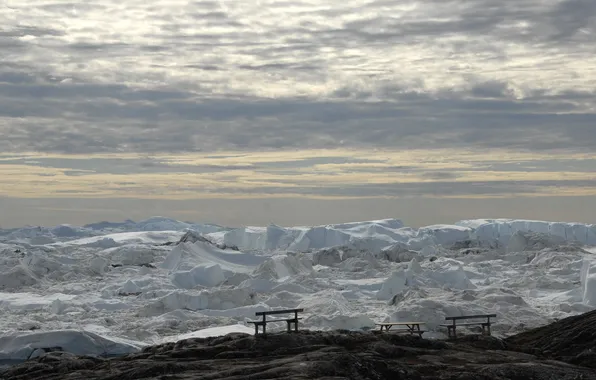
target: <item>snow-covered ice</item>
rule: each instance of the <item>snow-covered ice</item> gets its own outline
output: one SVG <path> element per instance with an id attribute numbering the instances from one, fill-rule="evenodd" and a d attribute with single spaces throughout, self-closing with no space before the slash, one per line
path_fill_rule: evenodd
<path id="1" fill-rule="evenodd" d="M 445 336 L 439 326 L 446 316 L 467 313 L 498 313 L 494 333 L 504 335 L 596 308 L 596 226 L 586 224 L 502 219 L 463 220 L 450 225 L 434 225 L 416 229 L 405 226 L 400 220 L 390 219 L 319 226 L 285 227 L 278 226 L 231 228 L 155 217 L 142 222 L 100 222 L 84 226 L 28 227 L 0 231 L 0 364 L 22 360 L 56 347 L 81 355 L 115 355 L 140 350 L 144 345 L 237 332 L 250 334 L 255 330 L 245 322 L 254 318 L 254 312 L 273 308 L 304 307 L 303 329 L 372 329 L 375 322 L 417 319 L 426 322 L 429 338 Z"/>

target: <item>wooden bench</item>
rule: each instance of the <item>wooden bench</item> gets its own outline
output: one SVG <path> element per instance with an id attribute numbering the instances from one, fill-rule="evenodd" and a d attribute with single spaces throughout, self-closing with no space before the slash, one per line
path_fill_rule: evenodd
<path id="1" fill-rule="evenodd" d="M 255 328 L 255 335 L 259 334 L 259 326 L 262 326 L 263 334 L 266 334 L 266 327 L 267 323 L 280 322 L 287 322 L 287 331 L 292 333 L 292 324 L 294 328 L 293 332 L 294 331 L 298 331 L 298 320 L 303 319 L 298 317 L 298 313 L 302 312 L 305 310 L 300 308 L 301 309 L 291 309 L 277 310 L 258 312 L 255 313 L 255 316 L 262 316 L 262 320 L 254 321 L 247 321 L 251 324 L 254 324 Z M 295 314 L 293 318 L 289 318 L 273 319 L 267 320 L 267 315 L 272 315 L 289 314 L 291 313 Z"/>
<path id="2" fill-rule="evenodd" d="M 453 322 L 450 324 L 443 324 L 439 326 L 448 327 L 448 338 L 456 338 L 456 327 L 473 326 L 482 326 L 482 335 L 491 335 L 491 318 L 495 318 L 498 316 L 495 314 L 481 314 L 479 315 L 470 315 L 456 316 L 446 317 L 445 320 Z M 480 321 L 463 323 L 457 324 L 456 321 L 461 320 L 469 320 L 472 319 L 486 319 L 486 321 Z"/>
<path id="3" fill-rule="evenodd" d="M 421 337 L 425 330 L 421 330 L 420 327 L 421 324 L 424 324 L 424 322 L 386 322 L 382 323 L 376 323 L 376 325 L 380 326 L 380 331 L 384 331 L 384 330 L 388 332 L 394 326 L 405 326 L 405 328 L 394 330 L 393 331 L 397 333 L 410 333 L 410 335 L 417 334 Z"/>

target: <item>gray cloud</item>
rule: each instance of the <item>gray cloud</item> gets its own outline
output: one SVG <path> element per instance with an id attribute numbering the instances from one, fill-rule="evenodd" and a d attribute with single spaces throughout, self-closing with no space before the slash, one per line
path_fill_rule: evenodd
<path id="1" fill-rule="evenodd" d="M 508 0 L 446 1 L 420 0 L 409 5 L 391 1 L 330 1 L 323 7 L 299 1 L 287 2 L 270 0 L 257 3 L 230 1 L 197 1 L 184 5 L 167 1 L 127 3 L 105 0 L 93 5 L 82 2 L 11 5 L 0 10 L 0 46 L 3 56 L 0 67 L 0 148 L 4 151 L 36 151 L 78 153 L 101 152 L 160 152 L 347 147 L 425 148 L 442 147 L 504 147 L 518 149 L 595 149 L 596 95 L 596 44 L 592 44 L 596 28 L 596 2 L 589 0 L 518 1 Z"/>
<path id="2" fill-rule="evenodd" d="M 117 175 L 92 186 L 96 189 L 116 194 L 162 194 L 165 187 L 155 186 L 138 179 L 137 174 L 158 174 L 176 173 L 188 176 L 189 181 L 181 189 L 178 184 L 164 184 L 167 190 L 201 194 L 205 193 L 235 195 L 298 195 L 332 197 L 491 196 L 539 194 L 564 187 L 570 189 L 596 188 L 596 181 L 588 174 L 596 171 L 596 159 L 583 159 L 561 156 L 551 159 L 517 160 L 493 158 L 485 161 L 481 159 L 467 161 L 468 165 L 443 167 L 437 157 L 426 159 L 422 157 L 417 164 L 406 166 L 395 166 L 383 159 L 354 158 L 346 155 L 278 161 L 274 159 L 247 166 L 236 164 L 183 163 L 165 158 L 87 158 L 83 156 L 53 157 L 40 157 L 33 160 L 27 157 L 7 158 L 0 160 L 0 172 L 3 165 L 25 165 L 31 167 L 59 169 L 65 176 L 82 176 L 94 174 Z M 218 185 L 206 187 L 201 181 L 192 183 L 192 174 L 215 173 Z M 356 172 L 362 175 L 356 179 L 333 181 L 328 180 L 341 174 Z M 31 182 L 43 186 L 53 180 L 45 178 L 56 174 L 35 171 L 43 178 Z M 539 175 L 533 179 L 523 180 L 506 178 L 521 172 Z M 499 177 L 480 179 L 468 175 L 475 172 L 498 173 Z M 400 181 L 402 175 L 415 175 L 419 180 Z M 380 172 L 388 181 L 377 182 Z M 561 177 L 558 173 L 565 173 L 576 176 L 568 178 Z M 540 172 L 556 172 L 551 175 L 541 177 Z M 440 164 L 433 170 L 431 164 Z"/>
<path id="3" fill-rule="evenodd" d="M 287 196 L 301 195 L 321 197 L 401 197 L 438 196 L 442 197 L 459 196 L 465 197 L 476 196 L 483 196 L 488 197 L 515 194 L 519 196 L 535 194 L 540 191 L 559 188 L 563 182 L 555 180 L 551 181 L 487 181 L 465 182 L 437 181 L 430 183 L 419 182 L 414 183 L 376 184 L 328 185 L 322 186 L 314 180 L 311 185 L 298 185 L 290 187 L 265 186 L 253 189 L 241 189 L 232 184 L 228 186 L 224 183 L 216 189 L 206 189 L 200 186 L 193 190 L 198 192 L 216 194 L 226 193 L 230 196 L 238 195 L 258 195 Z M 148 190 L 146 186 L 136 185 L 117 189 L 120 194 L 139 194 L 139 192 L 162 194 L 163 189 L 152 189 Z M 571 187 L 596 187 L 596 181 L 588 180 L 565 181 L 565 185 Z M 286 181 L 276 180 L 281 184 L 296 184 L 290 179 Z M 97 187 L 101 190 L 109 190 L 109 187 Z M 173 186 L 170 190 L 179 190 Z M 121 186 L 127 183 L 116 183 Z M 186 189 L 190 192 L 194 189 Z"/>

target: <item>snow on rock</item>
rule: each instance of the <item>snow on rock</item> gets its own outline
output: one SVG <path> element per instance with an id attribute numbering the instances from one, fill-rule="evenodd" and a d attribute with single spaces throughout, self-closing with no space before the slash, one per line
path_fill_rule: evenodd
<path id="1" fill-rule="evenodd" d="M 72 330 L 59 330 L 57 331 L 26 333 L 6 335 L 0 336 L 0 360 L 24 360 L 41 355 L 45 352 L 43 349 L 49 349 L 65 351 L 77 355 L 104 356 L 120 355 L 137 352 L 145 345 L 141 343 L 103 336 L 90 332 Z"/>

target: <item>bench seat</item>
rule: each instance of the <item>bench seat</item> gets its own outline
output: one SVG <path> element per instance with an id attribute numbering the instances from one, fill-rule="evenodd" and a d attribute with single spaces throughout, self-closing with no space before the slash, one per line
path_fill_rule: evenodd
<path id="1" fill-rule="evenodd" d="M 477 322 L 475 323 L 459 323 L 454 326 L 458 327 L 463 326 L 482 326 L 482 325 L 486 326 L 491 325 L 491 323 L 483 322 Z M 454 325 L 452 324 L 442 324 L 438 326 L 445 327 L 453 327 Z"/>
<path id="2" fill-rule="evenodd" d="M 247 321 L 247 323 L 256 324 L 262 325 L 266 323 L 281 322 L 295 322 L 293 321 L 304 319 L 301 317 L 297 317 L 299 318 L 278 319 L 270 320 L 262 321 L 264 320 L 254 321 Z"/>

